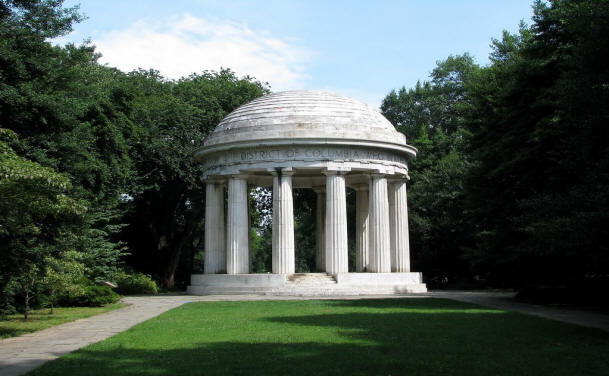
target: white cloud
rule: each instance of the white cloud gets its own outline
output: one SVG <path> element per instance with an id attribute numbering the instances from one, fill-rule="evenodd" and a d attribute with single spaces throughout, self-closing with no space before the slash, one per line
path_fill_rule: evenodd
<path id="1" fill-rule="evenodd" d="M 308 77 L 305 71 L 305 65 L 311 56 L 311 52 L 287 39 L 282 39 L 272 35 L 265 31 L 253 30 L 245 25 L 228 22 L 221 23 L 209 21 L 186 14 L 180 18 L 166 21 L 162 23 L 138 22 L 127 29 L 114 31 L 92 41 L 103 56 L 99 61 L 128 72 L 139 67 L 146 69 L 151 68 L 159 70 L 164 76 L 175 79 L 205 70 L 218 70 L 222 67 L 232 69 L 238 75 L 250 75 L 261 81 L 270 83 L 274 91 L 303 88 Z"/>

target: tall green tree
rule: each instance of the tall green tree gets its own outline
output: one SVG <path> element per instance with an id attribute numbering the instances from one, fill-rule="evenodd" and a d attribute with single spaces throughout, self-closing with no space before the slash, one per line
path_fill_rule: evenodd
<path id="1" fill-rule="evenodd" d="M 0 125 L 17 133 L 23 146 L 18 152 L 21 156 L 61 173 L 70 180 L 70 196 L 85 202 L 88 209 L 74 246 L 82 252 L 89 253 L 87 275 L 94 279 L 110 278 L 121 254 L 121 246 L 111 238 L 120 224 L 108 223 L 108 219 L 120 217 L 120 196 L 131 179 L 131 166 L 126 139 L 134 131 L 122 107 L 125 101 L 120 91 L 115 90 L 114 83 L 121 72 L 98 65 L 93 46 L 54 46 L 48 41 L 70 31 L 73 23 L 83 20 L 76 8 L 62 8 L 62 1 L 1 1 L 0 7 Z M 108 262 L 106 266 L 98 267 L 103 262 Z"/>
<path id="2" fill-rule="evenodd" d="M 502 40 L 495 40 L 490 66 L 477 73 L 468 89 L 472 105 L 468 117 L 468 128 L 472 134 L 470 149 L 477 164 L 468 179 L 468 193 L 477 242 L 468 257 L 478 273 L 494 283 L 568 285 L 605 280 L 609 269 L 608 234 L 607 227 L 609 207 L 609 133 L 605 131 L 609 120 L 609 69 L 605 63 L 609 57 L 609 3 L 604 0 L 588 0 L 574 1 L 556 0 L 549 3 L 538 1 L 534 4 L 533 26 L 522 25 L 518 35 L 504 33 Z"/>
<path id="3" fill-rule="evenodd" d="M 16 134 L 8 129 L 0 128 L 0 296 L 2 300 L 0 309 L 5 310 L 11 305 L 11 295 L 10 286 L 16 286 L 24 293 L 26 313 L 37 280 L 43 277 L 50 260 L 58 258 L 72 246 L 74 237 L 79 234 L 86 208 L 82 203 L 65 194 L 70 190 L 70 182 L 67 177 L 39 164 L 19 156 L 14 150 L 21 147 Z"/>
<path id="4" fill-rule="evenodd" d="M 413 268 L 424 272 L 428 283 L 435 287 L 451 285 L 468 279 L 469 267 L 462 257 L 464 247 L 468 247 L 471 242 L 464 213 L 464 200 L 463 181 L 470 164 L 465 149 L 466 132 L 463 124 L 464 111 L 469 107 L 465 83 L 478 68 L 469 54 L 451 56 L 437 64 L 430 76 L 430 81 L 419 83 L 413 88 L 390 92 L 381 105 L 382 113 L 395 125 L 397 130 L 405 134 L 409 142 L 418 149 L 418 156 L 409 165 L 411 179 L 409 185 L 410 232 Z"/>
<path id="5" fill-rule="evenodd" d="M 133 255 L 130 260 L 133 265 L 158 277 L 166 287 L 173 287 L 176 283 L 176 272 L 181 258 L 193 259 L 195 249 L 193 242 L 199 243 L 202 236 L 205 201 L 201 165 L 193 159 L 193 152 L 202 145 L 203 140 L 227 114 L 240 105 L 261 95 L 267 91 L 263 85 L 249 77 L 238 78 L 229 70 L 191 75 L 176 82 L 163 79 L 156 71 L 133 71 L 124 82 L 125 91 L 133 95 L 131 120 L 138 125 L 141 133 L 131 141 L 131 152 L 137 171 L 137 185 L 129 192 L 131 211 L 125 235 Z M 188 269 L 183 274 L 180 284 L 186 283 L 192 270 Z"/>

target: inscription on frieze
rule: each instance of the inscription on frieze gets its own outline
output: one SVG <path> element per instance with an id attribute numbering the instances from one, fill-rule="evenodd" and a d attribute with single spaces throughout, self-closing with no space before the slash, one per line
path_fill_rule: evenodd
<path id="1" fill-rule="evenodd" d="M 405 163 L 406 159 L 396 153 L 386 151 L 335 147 L 298 147 L 294 148 L 278 148 L 258 149 L 244 150 L 231 153 L 230 158 L 232 162 L 236 162 L 287 160 L 379 160 L 400 162 Z"/>
<path id="2" fill-rule="evenodd" d="M 367 148 L 345 147 L 316 147 L 299 146 L 295 147 L 266 147 L 245 149 L 234 151 L 212 156 L 205 161 L 205 166 L 223 165 L 275 161 L 311 161 L 315 160 L 326 161 L 337 161 L 376 162 L 380 161 L 391 162 L 406 164 L 407 160 L 404 156 L 396 152 L 386 150 Z"/>

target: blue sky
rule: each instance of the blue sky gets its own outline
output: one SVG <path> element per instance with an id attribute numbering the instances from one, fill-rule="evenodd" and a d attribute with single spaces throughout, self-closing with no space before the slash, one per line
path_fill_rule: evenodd
<path id="1" fill-rule="evenodd" d="M 530 24 L 532 0 L 515 0 L 341 1 L 284 1 L 150 0 L 93 0 L 77 1 L 67 0 L 65 6 L 81 4 L 81 11 L 89 18 L 76 26 L 74 32 L 60 40 L 78 42 L 91 39 L 103 56 L 100 62 L 126 70 L 137 68 L 155 68 L 168 78 L 178 78 L 190 73 L 229 67 L 240 75 L 248 74 L 271 84 L 272 91 L 296 89 L 328 90 L 357 98 L 377 108 L 389 90 L 413 86 L 417 80 L 425 80 L 437 61 L 450 55 L 468 52 L 482 65 L 487 64 L 491 38 L 500 38 L 502 30 L 517 31 L 520 19 Z"/>

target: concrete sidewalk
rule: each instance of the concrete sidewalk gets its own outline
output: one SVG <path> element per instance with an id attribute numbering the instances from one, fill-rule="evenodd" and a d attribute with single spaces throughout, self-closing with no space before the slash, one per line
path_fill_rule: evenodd
<path id="1" fill-rule="evenodd" d="M 132 305 L 124 308 L 52 327 L 44 330 L 16 337 L 8 338 L 0 341 L 0 375 L 5 376 L 21 375 L 49 361 L 88 345 L 105 339 L 164 312 L 185 303 L 189 298 L 181 296 L 173 296 L 169 297 L 128 297 L 122 300 Z"/>
<path id="2" fill-rule="evenodd" d="M 474 304 L 532 315 L 582 326 L 600 329 L 609 332 L 609 315 L 597 312 L 580 310 L 550 306 L 531 304 L 518 302 L 513 299 L 516 293 L 512 292 L 489 292 L 467 291 L 437 291 L 430 292 L 426 295 L 433 297 L 450 299 Z"/>
<path id="3" fill-rule="evenodd" d="M 127 297 L 122 300 L 132 305 L 127 307 L 88 318 L 67 323 L 22 336 L 0 340 L 0 376 L 14 376 L 23 374 L 49 361 L 88 345 L 108 338 L 131 327 L 187 302 L 198 301 L 282 300 L 394 298 L 398 299 L 435 297 L 444 298 L 528 314 L 609 331 L 609 316 L 599 313 L 562 309 L 518 303 L 511 300 L 513 293 L 478 292 L 432 292 L 413 296 L 362 296 L 298 297 L 253 295 L 197 296 L 184 295 Z"/>

